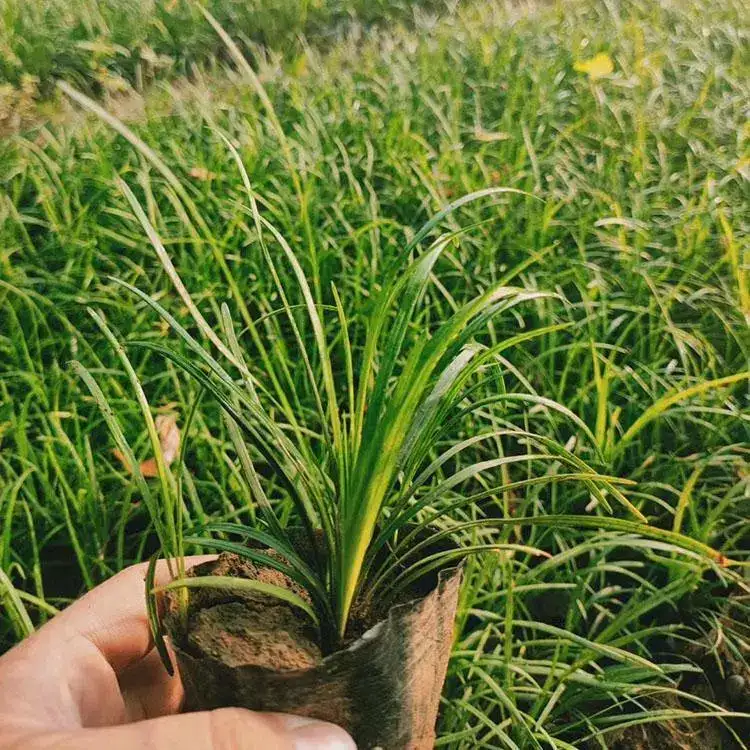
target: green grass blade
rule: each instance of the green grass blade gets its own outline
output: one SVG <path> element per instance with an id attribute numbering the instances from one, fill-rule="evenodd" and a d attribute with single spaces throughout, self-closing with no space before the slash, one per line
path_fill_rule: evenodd
<path id="1" fill-rule="evenodd" d="M 147 235 L 163 268 L 202 334 L 231 362 L 242 371 L 244 370 L 243 363 L 235 358 L 233 353 L 216 334 L 198 309 L 176 270 L 159 236 L 131 189 L 122 179 L 118 178 L 116 182 L 121 191 L 125 196 L 137 218 Z"/>
<path id="2" fill-rule="evenodd" d="M 98 384 L 85 367 L 79 361 L 73 361 L 69 364 L 72 369 L 85 384 L 95 401 L 106 423 L 118 449 L 124 457 L 142 499 L 148 510 L 163 549 L 168 555 L 177 551 L 170 547 L 173 538 L 163 518 L 163 513 L 152 493 L 140 470 L 140 466 L 125 436 L 112 408 Z"/>
<path id="3" fill-rule="evenodd" d="M 621 437 L 618 446 L 618 450 L 622 450 L 645 426 L 665 413 L 673 406 L 695 396 L 730 385 L 750 378 L 750 370 L 716 379 L 702 382 L 663 397 L 646 409 Z"/>
<path id="4" fill-rule="evenodd" d="M 8 615 L 10 620 L 18 630 L 20 637 L 27 637 L 34 633 L 35 629 L 32 621 L 24 605 L 22 600 L 5 571 L 0 567 L 0 601 L 8 607 Z"/>
<path id="5" fill-rule="evenodd" d="M 306 613 L 315 624 L 319 624 L 318 614 L 303 598 L 286 588 L 250 579 L 227 576 L 195 576 L 197 577 L 180 578 L 162 586 L 153 589 L 154 593 L 190 588 L 207 588 L 230 591 L 258 593 L 273 597 L 293 606 Z"/>
<path id="6" fill-rule="evenodd" d="M 170 676 L 174 676 L 174 667 L 164 639 L 164 632 L 159 613 L 158 595 L 154 591 L 156 565 L 159 558 L 159 553 L 155 553 L 150 559 L 145 579 L 145 588 L 147 615 L 151 633 L 155 647 L 166 670 Z"/>
<path id="7" fill-rule="evenodd" d="M 163 545 L 164 552 L 171 558 L 176 558 L 180 567 L 184 552 L 179 547 L 178 518 L 178 503 L 175 480 L 165 463 L 160 440 L 146 395 L 136 372 L 122 345 L 108 326 L 102 315 L 89 308 L 89 313 L 117 354 L 127 374 L 134 391 L 146 425 L 161 487 L 161 498 L 164 505 L 163 516 L 165 520 L 163 527 L 168 536 L 168 545 Z"/>

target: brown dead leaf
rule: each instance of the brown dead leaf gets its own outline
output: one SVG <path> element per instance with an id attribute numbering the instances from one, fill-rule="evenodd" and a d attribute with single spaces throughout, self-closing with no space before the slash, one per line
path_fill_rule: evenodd
<path id="1" fill-rule="evenodd" d="M 168 468 L 178 456 L 180 444 L 180 432 L 176 420 L 176 414 L 160 414 L 155 418 L 155 423 L 165 464 Z M 158 470 L 155 458 L 150 458 L 140 463 L 140 470 L 142 475 L 149 478 L 158 476 Z M 126 470 L 132 473 L 132 469 L 124 455 L 119 450 L 115 449 L 112 454 L 122 463 Z"/>

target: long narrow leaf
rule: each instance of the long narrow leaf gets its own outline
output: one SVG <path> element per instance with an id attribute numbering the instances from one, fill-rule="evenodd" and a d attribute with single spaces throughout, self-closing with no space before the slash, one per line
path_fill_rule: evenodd
<path id="1" fill-rule="evenodd" d="M 318 616 L 312 607 L 301 597 L 288 589 L 278 586 L 251 579 L 226 576 L 197 576 L 177 579 L 165 585 L 154 588 L 152 592 L 157 593 L 185 588 L 207 588 L 243 592 L 261 593 L 276 598 L 305 612 L 315 624 L 319 623 Z"/>

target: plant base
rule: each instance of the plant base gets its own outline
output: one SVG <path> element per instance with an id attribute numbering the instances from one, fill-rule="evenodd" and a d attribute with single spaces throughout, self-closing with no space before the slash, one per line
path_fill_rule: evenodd
<path id="1" fill-rule="evenodd" d="M 270 612 L 260 627 L 254 614 L 250 625 L 241 613 L 247 602 L 216 600 L 198 611 L 204 614 L 219 605 L 223 612 L 236 610 L 233 615 L 216 618 L 209 642 L 189 637 L 197 609 L 191 604 L 187 637 L 172 632 L 173 644 L 185 689 L 187 710 L 208 710 L 232 705 L 259 711 L 287 712 L 336 723 L 349 731 L 360 750 L 426 750 L 433 747 L 439 701 L 450 655 L 461 574 L 459 567 L 439 573 L 429 594 L 392 608 L 385 619 L 371 627 L 347 648 L 322 658 L 303 614 L 284 604 L 264 602 Z M 212 572 L 201 565 L 200 575 Z"/>

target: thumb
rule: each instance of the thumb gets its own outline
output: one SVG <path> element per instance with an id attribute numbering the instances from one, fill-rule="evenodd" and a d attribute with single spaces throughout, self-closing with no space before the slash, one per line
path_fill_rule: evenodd
<path id="1" fill-rule="evenodd" d="M 356 745 L 344 730 L 332 724 L 311 719 L 283 714 L 270 714 L 256 713 L 237 708 L 226 708 L 212 711 L 177 715 L 103 729 L 82 730 L 59 737 L 57 742 L 50 742 L 47 736 L 38 747 L 48 750 L 131 750 L 138 748 L 161 750 L 356 750 Z M 27 745 L 29 750 L 35 750 L 36 745 Z"/>

